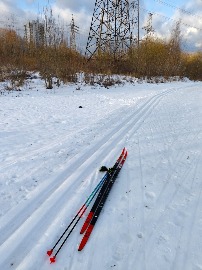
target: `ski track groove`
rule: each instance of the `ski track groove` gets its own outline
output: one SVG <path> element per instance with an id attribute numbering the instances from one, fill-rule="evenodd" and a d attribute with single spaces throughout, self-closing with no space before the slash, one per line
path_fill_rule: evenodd
<path id="1" fill-rule="evenodd" d="M 181 151 L 181 155 L 179 155 L 180 150 L 178 153 L 177 159 L 176 157 L 175 163 L 172 170 L 168 176 L 162 189 L 158 198 L 157 197 L 156 205 L 158 206 L 160 201 L 164 200 L 165 196 L 164 198 L 164 194 L 166 191 L 166 189 L 168 189 L 170 184 L 172 184 L 172 179 L 171 179 L 173 172 L 176 168 L 180 168 L 179 164 L 177 163 L 181 161 L 181 157 L 184 156 L 185 156 L 183 151 L 182 153 Z M 186 165 L 184 165 L 185 169 L 186 169 L 185 172 L 187 171 L 189 173 L 191 165 L 194 163 L 192 161 L 192 164 L 189 164 L 188 169 Z M 154 208 L 154 212 L 155 211 L 158 209 Z M 184 179 L 182 183 L 186 180 L 183 178 L 181 179 Z M 151 217 L 153 213 L 152 214 L 152 210 L 150 216 Z M 165 207 L 162 208 L 165 209 Z M 194 157 L 193 159 L 195 160 Z"/>
<path id="2" fill-rule="evenodd" d="M 163 194 L 166 190 L 167 186 L 170 184 L 170 180 L 172 176 L 173 173 L 178 166 L 178 162 L 182 161 L 181 160 L 181 157 L 186 156 L 186 154 L 185 156 L 186 151 L 182 152 L 183 145 L 181 145 L 180 149 L 178 151 L 178 156 L 177 154 L 175 161 L 173 158 L 173 164 L 171 168 L 169 169 L 171 169 L 169 174 L 166 180 L 165 179 L 165 184 L 163 186 L 158 198 L 157 199 L 157 203 L 156 203 L 157 205 L 159 201 L 162 200 Z M 198 135 L 194 136 L 197 137 L 197 136 Z"/>
<path id="3" fill-rule="evenodd" d="M 138 138 L 138 147 L 139 155 L 140 173 L 140 179 L 141 185 L 140 189 L 141 191 L 141 195 L 142 213 L 141 219 L 142 221 L 142 225 L 144 226 L 144 193 L 144 187 L 142 171 L 141 156 L 140 150 L 140 146 L 139 137 Z M 126 141 L 130 140 L 128 139 L 130 138 L 136 134 L 137 130 L 137 128 L 130 130 L 126 136 L 127 137 Z M 144 265 L 144 269 L 146 270 L 145 252 L 143 250 L 143 258 L 142 260 Z M 155 105 L 150 112 L 150 114 L 152 113 L 154 109 L 156 109 L 157 106 L 160 101 L 160 99 Z M 129 265 L 129 260 L 126 261 L 124 265 L 127 263 L 127 265 Z M 143 246 L 145 246 L 145 242 L 143 238 Z M 141 262 L 141 260 L 138 260 L 139 265 Z M 125 269 L 130 269 L 130 266 L 128 266 L 129 267 Z M 141 264 L 140 269 L 142 269 L 142 265 Z M 129 216 L 129 212 L 128 210 L 128 214 Z"/>
<path id="4" fill-rule="evenodd" d="M 70 171 L 74 171 L 70 168 L 76 166 L 76 164 L 79 164 L 78 167 L 82 165 L 82 164 L 85 160 L 86 159 L 86 155 L 85 154 L 82 158 L 82 156 L 77 158 L 78 159 L 74 160 L 74 156 L 69 162 L 70 164 L 68 165 L 66 170 L 62 173 L 60 174 L 58 178 L 63 178 L 63 181 L 67 180 L 65 178 L 69 177 L 71 174 L 68 175 L 68 173 L 66 174 L 66 172 Z M 62 183 L 61 184 L 62 180 L 59 184 L 58 182 L 59 181 L 54 181 L 58 183 L 57 185 L 54 185 L 54 186 L 51 190 L 47 196 L 50 194 L 51 194 L 51 192 L 57 188 L 57 186 L 61 185 Z M 93 152 L 92 149 L 90 152 L 89 150 L 88 156 L 91 156 Z M 46 189 L 50 190 L 51 189 L 47 186 L 46 185 L 44 189 Z M 50 183 L 51 186 L 54 183 Z M 43 195 L 44 190 L 43 189 L 43 192 L 41 192 Z M 99 146 L 99 141 L 98 143 L 98 148 Z M 102 147 L 102 142 L 100 144 Z M 42 183 L 42 189 L 43 187 L 44 183 L 43 185 Z M 44 197 L 43 199 L 42 197 L 42 203 L 43 201 Z M 39 196 L 36 198 L 39 199 Z M 108 137 L 110 137 L 109 135 Z M 102 141 L 104 141 L 103 139 Z M 65 175 L 63 175 L 64 173 Z M 16 220 L 15 221 L 16 223 Z"/>
<path id="5" fill-rule="evenodd" d="M 42 154 L 48 150 L 52 150 L 54 148 L 58 147 L 58 145 L 62 145 L 63 144 L 71 137 L 75 137 L 77 136 L 77 132 L 71 132 L 71 133 L 67 135 L 63 135 L 56 139 L 51 143 L 47 144 L 43 146 L 39 146 L 39 148 L 29 151 L 29 154 L 22 154 L 19 158 L 19 155 L 16 160 L 16 155 L 8 157 L 10 158 L 12 158 L 11 157 L 15 159 L 14 161 L 10 161 L 4 162 L 4 164 L 0 166 L 0 170 L 6 169 L 21 162 L 26 162 L 28 158 L 31 158 L 36 157 Z M 84 133 L 90 128 L 84 128 L 80 130 L 80 133 Z M 140 103 L 144 101 L 138 100 L 135 105 L 136 107 Z M 117 116 L 113 119 L 116 124 L 116 118 L 118 121 L 119 117 L 119 116 Z M 113 110 L 112 113 L 115 111 L 117 110 Z M 141 106 L 141 104 L 139 105 Z M 128 117 L 127 115 L 126 117 Z"/>
<path id="6" fill-rule="evenodd" d="M 32 158 L 40 155 L 48 150 L 50 150 L 67 141 L 67 137 L 70 137 L 77 133 L 72 133 L 65 136 L 64 135 L 50 144 L 43 146 L 38 149 L 33 150 L 28 153 L 30 154 L 22 155 L 20 158 L 19 156 L 16 160 L 16 156 L 12 157 L 15 158 L 15 161 L 10 162 L 6 162 L 5 164 L 0 167 L 0 170 L 6 169 L 14 165 L 27 160 L 28 158 Z"/>
<path id="7" fill-rule="evenodd" d="M 26 208 L 21 210 L 30 210 L 25 212 L 25 216 L 22 212 L 18 212 L 12 219 L 12 214 L 9 222 L 3 226 L 3 230 L 1 227 L 0 233 L 4 235 L 3 244 L 0 249 L 6 249 L 11 246 L 14 239 L 20 235 L 26 226 L 31 225 L 31 229 L 35 229 L 32 233 L 29 229 L 30 234 L 29 235 L 29 241 L 31 237 L 30 233 L 34 236 L 33 242 L 40 238 L 40 235 L 50 223 L 50 219 L 52 219 L 47 211 L 44 217 L 42 214 L 44 222 L 42 231 L 40 222 L 39 218 L 34 226 L 33 223 L 34 216 L 37 216 L 38 212 L 43 211 L 44 206 L 47 210 L 47 204 L 55 200 L 52 198 L 65 183 L 66 178 L 72 178 L 77 179 L 81 177 L 84 178 L 85 170 L 78 175 L 74 176 L 73 172 L 68 173 L 69 168 L 72 164 L 63 172 L 62 179 L 58 184 L 58 181 L 61 177 L 61 175 L 57 178 L 53 187 L 48 187 L 47 191 L 44 197 L 44 191 L 38 196 L 31 201 Z M 142 120 L 146 118 L 151 111 L 160 101 L 162 97 L 172 91 L 174 89 L 170 89 L 152 97 L 143 104 L 138 110 L 133 113 L 133 117 L 129 117 L 123 120 L 120 125 L 110 132 L 103 138 L 91 149 L 84 155 L 74 159 L 71 163 L 76 164 L 80 167 L 92 164 L 95 160 L 98 162 L 104 158 L 106 150 L 110 145 L 112 149 L 121 139 L 122 135 L 129 131 L 137 124 L 136 131 L 142 123 Z M 22 253 L 19 255 L 17 251 L 19 246 L 14 247 L 10 255 L 11 258 L 15 259 L 15 266 L 20 264 L 23 259 L 31 250 L 33 245 L 27 246 L 25 240 L 21 239 L 19 242 L 21 246 L 26 246 Z M 79 183 L 75 184 L 74 181 L 65 187 L 65 191 L 69 192 L 69 188 L 74 189 L 79 187 Z M 10 262 L 10 257 L 4 258 L 0 265 L 3 265 L 4 269 L 6 270 Z M 59 205 L 62 205 L 63 197 L 62 195 L 55 203 L 55 212 L 58 211 Z M 37 226 L 40 226 L 41 230 L 37 235 Z M 93 160 L 91 156 L 95 155 L 96 152 L 97 156 Z M 15 225 L 10 225 L 15 221 Z M 17 222 L 16 221 L 16 216 L 18 217 Z M 7 230 L 7 228 L 11 228 L 11 230 Z M 113 135 L 115 131 L 116 135 Z M 119 146 L 122 146 L 121 142 Z M 98 150 L 93 150 L 96 148 Z M 86 177 L 89 175 L 85 175 Z"/>
<path id="8" fill-rule="evenodd" d="M 146 260 L 150 259 L 152 248 L 153 241 L 158 230 L 157 229 L 160 225 L 161 220 L 163 220 L 163 218 L 166 214 L 166 210 L 168 210 L 170 205 L 173 201 L 177 194 L 177 192 L 180 188 L 179 184 L 178 186 L 175 190 L 167 200 L 162 209 L 158 209 L 158 208 L 159 207 L 152 209 L 153 211 L 151 211 L 150 216 L 154 216 L 153 220 L 150 220 L 149 223 L 149 227 L 145 236 L 145 250 L 146 254 L 150 254 L 148 255 L 150 256 L 146 255 Z M 142 250 L 137 250 L 137 251 L 134 257 L 134 261 L 138 262 L 136 261 L 139 259 L 140 255 L 142 252 Z M 183 175 L 179 178 L 184 179 L 182 184 L 186 181 L 186 177 L 184 178 L 182 177 L 185 175 Z M 186 171 L 190 173 L 191 169 L 189 167 Z M 155 214 L 154 211 L 157 213 L 156 217 L 154 214 Z M 173 268 L 171 269 L 175 270 L 173 269 L 177 270 L 179 269 Z M 194 162 L 196 160 L 195 158 Z"/>
<path id="9" fill-rule="evenodd" d="M 199 194 L 197 203 L 194 215 L 193 221 L 193 225 L 192 230 L 195 227 L 196 219 L 197 216 L 200 209 L 201 209 L 201 205 L 202 201 L 201 202 L 202 196 L 202 185 L 200 185 L 200 194 Z M 187 254 L 191 254 L 191 242 L 192 244 L 191 230 L 189 233 L 189 237 L 187 247 L 188 247 L 187 250 Z M 189 270 L 188 265 L 188 261 L 187 263 L 188 257 L 189 256 L 185 257 L 185 261 L 183 265 L 184 269 Z"/>
<path id="10" fill-rule="evenodd" d="M 179 149 L 178 150 L 178 154 L 174 156 L 169 156 L 169 162 L 171 166 L 170 167 L 170 173 L 167 178 L 161 192 L 160 193 L 159 197 L 157 198 L 157 202 L 161 199 L 163 191 L 167 188 L 166 187 L 169 183 L 169 181 L 172 175 L 174 170 L 175 170 L 177 166 L 176 164 L 178 160 L 180 163 L 181 157 L 186 156 L 185 152 L 187 151 L 182 151 L 183 147 L 183 144 L 181 144 Z M 189 132 L 187 132 L 186 135 L 187 135 L 185 139 L 184 137 L 184 143 L 188 141 L 194 141 L 198 135 L 200 133 L 197 133 L 194 135 Z M 171 148 L 172 146 L 172 148 L 177 144 L 176 140 L 173 140 L 173 142 L 170 147 Z M 194 137 L 189 139 L 189 136 L 194 136 Z M 162 126 L 159 127 L 162 128 Z M 165 143 L 164 144 L 165 146 Z M 166 147 L 167 149 L 167 146 Z"/>
<path id="11" fill-rule="evenodd" d="M 197 197 L 189 207 L 189 209 L 186 209 L 189 214 L 188 216 L 187 214 L 187 222 L 182 223 L 186 225 L 181 227 L 179 240 L 177 246 L 178 246 L 172 266 L 172 269 L 181 270 L 189 269 L 191 268 L 187 268 L 187 262 L 188 258 L 190 255 L 189 249 L 190 249 L 191 236 L 196 218 L 197 211 L 199 208 L 199 203 L 201 198 L 202 190 L 202 185 L 200 185 L 199 189 L 198 187 L 199 192 Z M 199 158 L 195 168 L 194 173 L 193 181 L 191 185 L 191 188 L 196 179 L 197 170 L 200 158 L 200 155 Z M 184 221 L 186 218 L 186 216 L 184 216 Z"/>
<path id="12" fill-rule="evenodd" d="M 141 208 L 142 208 L 140 212 L 141 212 L 141 225 L 143 236 L 145 233 L 145 215 L 144 198 L 144 186 L 145 186 L 143 181 L 143 177 L 142 160 L 140 144 L 139 135 L 138 137 L 138 155 L 140 171 L 140 181 L 141 197 L 140 195 L 141 199 L 140 205 L 141 203 Z M 141 261 L 139 257 L 139 259 L 137 264 L 138 266 L 141 265 L 141 269 L 144 270 L 148 269 L 147 268 L 146 261 L 145 244 L 145 240 L 143 237 L 142 249 L 143 249 L 142 252 Z"/>
<path id="13" fill-rule="evenodd" d="M 128 218 L 127 223 L 127 230 L 126 230 L 129 237 L 131 237 L 132 234 L 133 236 L 134 231 L 132 231 L 132 225 L 133 225 L 131 221 L 133 213 L 132 212 L 133 207 L 132 206 L 132 200 L 130 191 L 134 189 L 133 188 L 131 184 L 131 181 L 129 180 L 130 176 L 130 168 L 127 162 L 126 161 L 125 167 L 126 165 L 126 172 L 127 190 L 128 191 L 127 198 L 127 210 L 126 208 Z M 127 259 L 125 260 L 124 267 L 126 269 L 130 269 L 129 262 L 130 264 L 130 260 L 129 259 L 132 254 L 133 247 L 132 249 L 133 240 L 131 238 L 131 244 L 130 242 L 127 246 Z M 121 241 L 121 238 L 120 239 Z"/>
<path id="14" fill-rule="evenodd" d="M 130 192 L 131 188 L 129 180 L 129 167 L 127 162 L 126 162 L 125 166 L 126 184 L 127 189 L 126 189 L 128 193 L 127 194 L 126 202 L 127 204 L 125 208 L 125 212 L 127 213 L 127 228 L 126 230 L 129 237 L 130 237 L 132 233 L 131 232 L 130 220 L 131 212 L 131 207 L 130 203 L 131 203 L 130 197 L 131 199 Z M 130 245 L 127 245 L 127 250 L 126 254 L 128 255 L 128 259 L 127 257 L 125 268 L 128 269 L 129 262 L 129 258 L 131 250 L 130 249 Z"/>
<path id="15" fill-rule="evenodd" d="M 154 221 L 156 225 L 157 227 L 159 223 L 164 214 L 164 212 L 169 206 L 172 202 L 178 191 L 179 187 L 175 190 L 175 191 L 173 195 L 164 206 L 162 210 L 161 208 L 163 214 L 159 214 L 157 219 L 156 222 L 155 222 L 155 218 L 153 218 L 153 222 L 150 222 L 150 228 L 152 229 L 148 230 L 148 232 L 146 238 L 146 248 L 150 254 L 151 248 L 148 247 L 151 240 L 153 229 L 151 225 Z M 170 183 L 170 179 L 174 170 L 177 168 L 177 163 L 180 162 L 181 158 L 181 157 L 186 156 L 186 152 L 188 151 L 181 152 L 182 148 L 182 144 L 181 146 L 178 150 L 178 154 L 175 160 L 171 155 L 170 159 L 171 157 L 172 164 L 176 164 L 171 171 L 168 178 L 167 179 L 164 186 L 163 187 L 157 200 L 156 206 L 158 203 L 164 196 L 163 195 L 168 187 Z M 189 132 L 186 132 L 186 138 L 188 141 L 189 137 L 191 137 L 194 135 Z M 140 253 L 141 251 L 139 250 L 136 255 L 135 257 L 135 261 L 137 261 L 139 259 Z M 157 207 L 151 211 L 150 218 L 155 210 L 156 211 L 161 210 Z M 192 164 L 188 167 L 192 166 L 193 166 L 194 161 L 198 160 L 196 155 L 195 158 L 192 158 L 193 160 Z M 186 170 L 185 172 L 185 176 L 187 176 L 191 169 L 189 167 L 186 174 Z M 193 136 L 195 137 L 189 140 L 193 141 L 198 135 L 198 133 Z M 174 145 L 176 144 L 175 140 L 174 139 L 172 145 Z M 183 179 L 183 177 L 179 177 L 182 179 Z M 177 158 L 178 162 L 176 160 Z M 186 167 L 186 165 L 183 166 Z M 183 183 L 185 181 L 184 179 Z M 164 204 L 159 204 L 162 205 Z"/>
<path id="16" fill-rule="evenodd" d="M 153 229 L 154 227 L 156 232 L 156 229 L 159 225 L 160 221 L 162 220 L 166 213 L 166 212 L 169 208 L 171 204 L 174 200 L 176 196 L 178 191 L 180 190 L 184 183 L 187 179 L 188 174 L 190 174 L 193 168 L 191 166 L 191 168 L 189 167 L 184 173 L 180 178 L 184 180 L 180 183 L 180 185 L 178 184 L 174 191 L 173 191 L 171 195 L 165 204 L 162 210 L 162 214 L 160 214 L 159 215 L 156 220 L 156 222 L 151 222 L 151 224 L 155 225 L 151 229 L 148 234 L 149 234 L 148 239 L 147 246 L 148 252 L 150 252 L 151 248 L 148 247 L 151 243 L 151 239 L 153 235 L 152 234 Z M 198 160 L 197 159 L 196 157 L 193 161 L 192 165 L 195 165 L 194 161 Z M 160 213 L 160 211 L 158 212 Z M 152 216 L 152 213 L 151 214 Z"/>

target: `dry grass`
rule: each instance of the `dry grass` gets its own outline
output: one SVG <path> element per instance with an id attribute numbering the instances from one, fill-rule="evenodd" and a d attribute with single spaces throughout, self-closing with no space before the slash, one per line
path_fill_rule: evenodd
<path id="1" fill-rule="evenodd" d="M 114 60 L 113 56 L 106 54 L 100 54 L 89 62 L 78 52 L 69 48 L 64 42 L 56 46 L 55 44 L 39 46 L 27 42 L 19 36 L 12 30 L 1 29 L 0 34 L 0 81 L 10 80 L 10 87 L 15 89 L 23 84 L 28 71 L 38 71 L 45 82 L 47 88 L 50 89 L 53 87 L 53 77 L 57 82 L 58 87 L 61 82 L 77 82 L 77 73 L 81 71 L 85 73 L 85 81 L 90 84 L 94 83 L 95 74 L 105 74 L 105 82 L 100 76 L 100 83 L 107 87 L 114 83 L 111 74 L 123 74 L 135 76 L 139 78 L 145 77 L 149 80 L 154 77 L 159 78 L 168 78 L 171 76 L 188 77 L 192 80 L 202 80 L 202 53 L 187 54 L 181 51 L 178 36 L 172 35 L 170 41 L 166 42 L 158 39 L 149 38 L 141 42 L 139 47 L 135 47 L 131 48 L 128 54 L 119 59 Z"/>

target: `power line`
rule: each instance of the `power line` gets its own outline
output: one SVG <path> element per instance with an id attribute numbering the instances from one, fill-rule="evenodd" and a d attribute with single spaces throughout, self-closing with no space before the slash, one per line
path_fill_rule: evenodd
<path id="1" fill-rule="evenodd" d="M 160 14 L 156 12 L 150 11 L 144 8 L 145 7 L 140 7 L 141 9 L 145 11 L 153 14 L 154 15 L 160 16 L 168 20 L 170 20 L 176 23 L 177 23 L 177 20 L 171 18 L 167 16 Z M 184 26 L 193 28 L 199 30 L 197 31 L 202 31 L 202 28 L 197 27 L 190 25 L 186 23 L 183 23 L 181 20 L 181 25 L 185 25 Z"/>
<path id="2" fill-rule="evenodd" d="M 196 17 L 200 19 L 202 19 L 202 17 L 198 16 L 198 15 L 186 10 L 175 6 L 171 4 L 161 0 L 153 0 L 159 3 L 163 4 L 169 7 L 173 8 L 182 12 L 188 15 L 190 15 Z"/>

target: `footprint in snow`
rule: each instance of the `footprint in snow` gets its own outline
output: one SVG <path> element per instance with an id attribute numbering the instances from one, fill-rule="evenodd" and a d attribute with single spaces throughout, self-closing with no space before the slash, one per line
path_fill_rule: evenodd
<path id="1" fill-rule="evenodd" d="M 149 209 L 153 207 L 155 203 L 156 199 L 156 196 L 154 192 L 148 192 L 148 190 L 145 194 L 145 202 L 147 206 Z"/>
<path id="2" fill-rule="evenodd" d="M 125 233 L 124 233 L 120 235 L 121 241 L 125 243 L 131 243 L 132 242 L 132 238 L 129 234 Z"/>
<path id="3" fill-rule="evenodd" d="M 119 261 L 123 259 L 123 257 L 122 248 L 120 247 L 116 247 L 116 250 L 112 257 L 115 261 Z"/>

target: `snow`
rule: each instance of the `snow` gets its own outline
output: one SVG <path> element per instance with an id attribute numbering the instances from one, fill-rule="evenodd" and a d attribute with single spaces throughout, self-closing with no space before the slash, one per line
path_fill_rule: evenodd
<path id="1" fill-rule="evenodd" d="M 46 90 L 40 78 L 28 81 L 23 91 L 5 92 L 0 96 L 0 247 L 0 269 L 31 270 L 78 270 L 102 270 L 107 269 L 130 270 L 134 269 L 145 270 L 202 270 L 202 182 L 201 178 L 202 170 L 202 83 L 186 81 L 157 84 L 137 83 L 113 86 L 108 89 L 99 86 L 73 85 L 64 85 L 58 89 Z M 112 166 L 124 146 L 128 149 L 128 157 L 115 183 L 87 245 L 81 252 L 76 251 L 82 238 L 79 232 L 88 213 L 82 218 L 57 257 L 56 263 L 50 265 L 46 252 L 51 248 L 100 180 L 104 174 L 98 171 L 102 165 Z"/>

